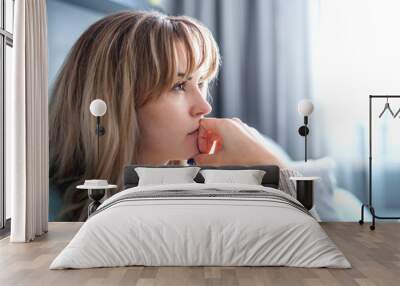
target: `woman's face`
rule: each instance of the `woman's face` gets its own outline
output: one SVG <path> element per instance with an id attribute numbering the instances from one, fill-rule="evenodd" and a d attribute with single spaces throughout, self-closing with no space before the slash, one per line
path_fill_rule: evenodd
<path id="1" fill-rule="evenodd" d="M 162 94 L 155 100 L 150 102 L 137 110 L 138 115 L 139 125 L 141 129 L 140 161 L 150 164 L 164 164 L 171 160 L 185 160 L 194 156 L 199 153 L 197 142 L 199 123 L 200 119 L 212 111 L 212 106 L 206 101 L 207 93 L 208 83 L 201 78 L 205 71 L 198 70 L 187 78 L 182 77 L 186 66 L 186 60 L 185 53 L 178 53 L 178 61 L 178 73 L 174 85 L 169 91 Z"/>

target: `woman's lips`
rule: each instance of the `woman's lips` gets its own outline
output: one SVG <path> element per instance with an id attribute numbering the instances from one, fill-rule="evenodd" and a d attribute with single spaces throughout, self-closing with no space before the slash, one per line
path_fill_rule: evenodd
<path id="1" fill-rule="evenodd" d="M 188 135 L 191 135 L 198 134 L 198 130 L 200 129 L 197 129 L 192 132 L 188 133 Z"/>

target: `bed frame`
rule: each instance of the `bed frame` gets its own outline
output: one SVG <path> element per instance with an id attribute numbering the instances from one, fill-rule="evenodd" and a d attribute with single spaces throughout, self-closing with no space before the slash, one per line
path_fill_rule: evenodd
<path id="1" fill-rule="evenodd" d="M 274 165 L 256 165 L 252 166 L 236 165 L 227 165 L 223 166 L 197 166 L 203 169 L 210 169 L 233 170 L 241 170 L 254 169 L 267 171 L 262 180 L 262 185 L 266 187 L 270 187 L 278 189 L 279 183 L 279 167 Z M 123 189 L 135 187 L 138 185 L 139 177 L 135 170 L 136 167 L 141 167 L 174 168 L 178 168 L 193 167 L 191 166 L 177 166 L 165 165 L 161 166 L 149 165 L 129 165 L 124 167 L 123 184 Z M 204 183 L 204 178 L 199 172 L 194 179 L 196 183 Z"/>

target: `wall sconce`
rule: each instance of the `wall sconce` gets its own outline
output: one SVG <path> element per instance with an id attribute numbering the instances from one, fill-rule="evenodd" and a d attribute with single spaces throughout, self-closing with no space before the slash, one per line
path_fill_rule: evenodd
<path id="1" fill-rule="evenodd" d="M 91 102 L 90 107 L 90 111 L 92 115 L 96 117 L 96 127 L 95 131 L 97 136 L 97 159 L 99 162 L 99 137 L 105 134 L 105 129 L 104 127 L 100 125 L 100 117 L 101 117 L 105 114 L 107 110 L 107 106 L 105 102 L 100 99 L 96 99 Z"/>
<path id="2" fill-rule="evenodd" d="M 304 116 L 304 125 L 299 128 L 298 130 L 299 134 L 305 138 L 305 162 L 307 162 L 307 135 L 309 134 L 308 121 L 308 116 L 313 112 L 314 108 L 314 107 L 311 101 L 307 100 L 301 100 L 298 104 L 298 111 L 300 115 Z"/>

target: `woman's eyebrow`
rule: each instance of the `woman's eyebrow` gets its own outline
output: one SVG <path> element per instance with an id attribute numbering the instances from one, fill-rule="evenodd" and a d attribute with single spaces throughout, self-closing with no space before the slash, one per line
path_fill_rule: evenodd
<path id="1" fill-rule="evenodd" d="M 184 77 L 185 74 L 184 73 L 180 73 L 179 71 L 178 76 L 179 77 Z M 190 81 L 192 78 L 193 77 L 189 77 L 186 79 Z"/>

